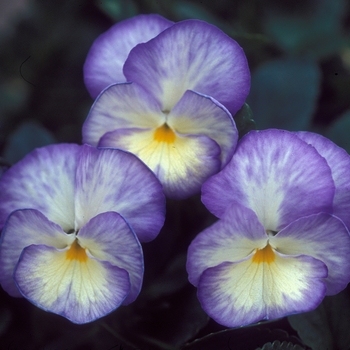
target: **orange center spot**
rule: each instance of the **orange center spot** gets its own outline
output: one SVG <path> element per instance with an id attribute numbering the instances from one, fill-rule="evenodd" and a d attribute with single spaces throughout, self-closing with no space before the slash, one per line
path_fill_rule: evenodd
<path id="1" fill-rule="evenodd" d="M 253 263 L 258 263 L 256 264 L 265 263 L 269 264 L 272 263 L 275 259 L 275 254 L 273 250 L 269 244 L 267 244 L 267 246 L 262 249 L 258 249 L 255 253 L 252 258 Z"/>
<path id="2" fill-rule="evenodd" d="M 77 260 L 80 262 L 86 262 L 88 258 L 88 257 L 84 248 L 81 247 L 76 239 L 73 243 L 69 249 L 66 253 L 66 259 L 69 260 Z"/>
<path id="3" fill-rule="evenodd" d="M 173 130 L 165 123 L 164 124 L 156 129 L 154 135 L 154 140 L 160 142 L 172 143 L 175 141 L 176 137 L 176 136 Z"/>

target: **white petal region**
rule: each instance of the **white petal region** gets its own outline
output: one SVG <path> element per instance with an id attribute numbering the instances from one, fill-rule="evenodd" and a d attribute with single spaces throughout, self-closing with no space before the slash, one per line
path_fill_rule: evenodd
<path id="1" fill-rule="evenodd" d="M 43 245 L 32 245 L 24 249 L 14 274 L 14 278 L 23 296 L 42 309 L 61 315 L 73 322 L 79 324 L 91 322 L 109 313 L 118 307 L 128 295 L 130 287 L 128 272 L 107 262 L 98 260 L 88 256 L 76 240 L 68 250 L 61 250 Z"/>
<path id="2" fill-rule="evenodd" d="M 210 268 L 204 271 L 200 279 L 198 287 L 198 297 L 204 310 L 217 322 L 228 327 L 238 327 L 265 319 L 273 319 L 296 313 L 312 310 L 318 306 L 325 295 L 326 288 L 322 279 L 327 276 L 327 268 L 321 261 L 307 256 L 283 256 L 273 251 L 271 247 L 267 246 L 264 253 L 257 251 L 247 258 L 235 263 L 225 262 L 215 267 Z"/>
<path id="3" fill-rule="evenodd" d="M 107 146 L 107 145 L 126 150 L 138 156 L 156 175 L 162 184 L 166 195 L 171 198 L 178 199 L 182 199 L 199 192 L 202 183 L 212 175 L 219 171 L 221 166 L 220 157 L 221 150 L 217 143 L 211 139 L 205 136 L 183 135 L 177 134 L 166 123 L 156 129 L 147 130 L 137 129 L 121 129 L 117 131 L 106 134 L 101 140 L 99 146 Z"/>
<path id="4" fill-rule="evenodd" d="M 237 43 L 213 25 L 197 20 L 185 20 L 177 23 L 165 30 L 153 39 L 132 49 L 125 63 L 123 70 L 127 79 L 140 84 L 157 98 L 163 111 L 170 111 L 176 104 L 187 90 L 193 90 L 213 97 L 229 109 L 228 110 L 234 115 L 243 104 L 248 94 L 250 86 L 250 73 L 246 58 L 242 49 Z"/>
<path id="5" fill-rule="evenodd" d="M 325 159 L 311 146 L 307 144 L 295 135 L 287 131 L 271 129 L 260 131 L 252 131 L 241 139 L 231 160 L 222 171 L 208 180 L 202 187 L 202 200 L 208 209 L 218 217 L 222 217 L 231 202 L 236 201 L 253 210 L 266 230 L 278 231 L 291 222 L 301 217 L 321 212 L 332 212 L 332 206 L 335 188 L 330 169 Z"/>
<path id="6" fill-rule="evenodd" d="M 232 205 L 226 213 L 224 219 L 219 220 L 211 226 L 203 231 L 193 240 L 188 249 L 187 268 L 190 282 L 195 286 L 197 286 L 201 275 L 207 268 L 216 266 L 224 262 L 236 262 L 247 257 L 257 249 L 265 248 L 268 238 L 263 227 L 258 220 L 254 212 L 236 203 L 236 205 Z"/>
<path id="7" fill-rule="evenodd" d="M 43 214 L 36 210 L 17 210 L 10 215 L 6 223 L 1 237 L 0 250 L 0 281 L 2 288 L 12 296 L 19 297 L 21 296 L 13 280 L 13 272 L 23 249 L 28 246 L 34 244 L 43 244 L 55 247 L 59 249 L 64 248 L 73 243 L 74 237 L 65 233 L 60 226 L 48 220 Z"/>
<path id="8" fill-rule="evenodd" d="M 174 23 L 156 14 L 150 14 L 148 15 L 139 15 L 134 17 L 117 23 L 97 38 L 94 42 L 87 56 L 84 66 L 84 78 L 85 84 L 92 97 L 96 98 L 99 93 L 105 88 L 113 83 L 126 81 L 122 69 L 124 64 L 131 49 L 140 43 L 146 42 L 156 36 Z"/>
<path id="9" fill-rule="evenodd" d="M 8 215 L 14 210 L 27 208 L 36 209 L 42 213 L 50 220 L 60 225 L 64 230 L 68 230 L 74 227 L 74 186 L 77 161 L 80 151 L 80 146 L 73 144 L 60 144 L 58 145 L 52 145 L 37 149 L 33 151 L 3 174 L 0 183 L 0 229 L 3 225 Z"/>
<path id="10" fill-rule="evenodd" d="M 188 90 L 170 112 L 167 118 L 167 122 L 172 129 L 181 134 L 204 135 L 217 142 L 221 149 L 221 168 L 223 168 L 231 158 L 236 147 L 238 139 L 238 131 L 231 115 L 224 106 L 209 96 L 202 95 L 193 91 Z"/>
<path id="11" fill-rule="evenodd" d="M 165 211 L 165 199 L 161 185 L 153 173 L 135 155 L 116 149 L 98 149 L 84 144 L 77 170 L 76 178 L 75 209 L 76 215 L 75 232 L 83 227 L 90 219 L 103 212 L 114 211 L 120 213 L 132 227 L 140 241 L 150 241 L 156 237 L 164 223 Z"/>
<path id="12" fill-rule="evenodd" d="M 316 148 L 320 155 L 325 158 L 332 171 L 332 175 L 335 185 L 335 192 L 333 204 L 333 214 L 341 218 L 347 227 L 350 228 L 350 214 L 349 216 L 350 208 L 350 156 L 345 150 L 338 146 L 328 139 L 321 135 L 309 132 L 296 132 L 297 136 L 309 144 Z"/>
<path id="13" fill-rule="evenodd" d="M 115 84 L 110 86 L 103 91 L 95 101 L 85 122 L 82 129 L 83 137 L 83 142 L 97 147 L 100 138 L 106 133 L 121 128 L 130 128 L 134 127 L 141 128 L 154 128 L 159 126 L 165 122 L 165 115 L 163 114 L 157 101 L 141 87 L 135 83 L 126 83 L 122 84 Z"/>
<path id="14" fill-rule="evenodd" d="M 94 258 L 110 262 L 111 264 L 127 271 L 130 279 L 130 292 L 122 304 L 128 304 L 135 300 L 141 289 L 143 278 L 143 271 L 144 269 L 142 248 L 134 232 L 122 216 L 114 212 L 108 212 L 100 214 L 93 218 L 79 231 L 78 236 L 80 246 L 85 247 Z"/>
<path id="15" fill-rule="evenodd" d="M 287 255 L 304 254 L 308 255 L 320 260 L 325 263 L 328 269 L 328 277 L 324 280 L 327 287 L 327 295 L 333 295 L 338 293 L 345 288 L 350 281 L 350 236 L 348 231 L 341 220 L 331 215 L 323 213 L 301 218 L 293 222 L 274 236 L 270 237 L 270 241 L 276 248 L 279 252 Z"/>

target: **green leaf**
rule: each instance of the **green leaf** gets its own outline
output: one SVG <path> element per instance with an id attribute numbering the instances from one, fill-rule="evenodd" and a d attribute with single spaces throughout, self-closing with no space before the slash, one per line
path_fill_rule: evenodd
<path id="1" fill-rule="evenodd" d="M 256 125 L 254 120 L 253 119 L 253 113 L 251 109 L 247 103 L 244 103 L 244 104 L 240 110 L 238 111 L 234 117 L 235 122 L 239 133 L 239 137 L 241 138 L 250 131 L 256 129 Z"/>
<path id="2" fill-rule="evenodd" d="M 138 14 L 138 11 L 136 6 L 132 0 L 101 0 L 103 1 L 98 0 L 96 2 L 99 8 L 115 21 L 119 21 L 128 18 L 132 17 Z"/>
<path id="3" fill-rule="evenodd" d="M 247 101 L 253 110 L 256 124 L 258 129 L 278 128 L 293 131 L 305 130 L 308 129 L 316 104 L 320 86 L 320 74 L 318 66 L 312 62 L 295 59 L 279 59 L 263 64 L 254 71 L 252 75 L 251 91 Z"/>
<path id="4" fill-rule="evenodd" d="M 265 345 L 261 348 L 257 348 L 256 350 L 301 350 L 305 349 L 305 348 L 301 346 L 296 344 L 296 345 L 290 342 L 284 341 L 282 343 L 279 341 L 274 341 L 272 344 L 271 342 L 264 344 Z"/>
<path id="5" fill-rule="evenodd" d="M 288 317 L 289 323 L 298 333 L 303 342 L 314 350 L 344 350 L 350 348 L 350 334 L 349 330 L 350 320 L 350 299 L 349 290 L 346 290 L 335 296 L 326 297 L 319 307 L 313 311 Z"/>

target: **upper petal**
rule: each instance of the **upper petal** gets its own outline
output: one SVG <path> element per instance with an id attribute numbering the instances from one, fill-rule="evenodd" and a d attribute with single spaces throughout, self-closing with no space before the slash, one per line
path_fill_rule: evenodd
<path id="1" fill-rule="evenodd" d="M 36 149 L 4 173 L 0 180 L 0 228 L 2 227 L 8 215 L 13 211 L 17 209 L 30 208 L 37 209 L 52 221 L 60 225 L 64 230 L 68 230 L 74 227 L 74 190 L 76 166 L 80 151 L 80 146 L 73 144 L 58 144 Z"/>
<path id="2" fill-rule="evenodd" d="M 268 238 L 262 225 L 253 211 L 240 205 L 239 203 L 234 203 L 228 210 L 223 218 L 197 235 L 190 245 L 188 250 L 187 263 L 187 271 L 189 275 L 189 280 L 193 285 L 197 286 L 201 275 L 207 268 L 219 265 L 223 262 L 236 262 L 247 257 L 256 249 L 265 247 Z"/>
<path id="3" fill-rule="evenodd" d="M 199 192 L 204 181 L 220 170 L 221 163 L 220 158 L 220 148 L 215 141 L 203 135 L 181 135 L 174 132 L 168 126 L 164 125 L 157 130 L 127 129 L 122 129 L 106 134 L 101 140 L 99 146 L 107 146 L 120 148 L 131 152 L 139 157 L 156 175 L 163 186 L 166 196 L 175 199 L 182 199 Z"/>
<path id="4" fill-rule="evenodd" d="M 50 221 L 40 212 L 36 210 L 26 209 L 14 211 L 9 217 L 2 232 L 0 247 L 0 282 L 3 288 L 12 296 L 21 296 L 13 280 L 13 273 L 23 249 L 28 246 L 34 244 L 44 244 L 60 248 L 64 248 L 71 244 L 74 237 L 65 233 L 60 226 Z"/>
<path id="5" fill-rule="evenodd" d="M 107 212 L 98 215 L 90 220 L 86 225 L 82 227 L 77 236 L 80 245 L 88 250 L 91 255 L 100 260 L 107 261 L 113 265 L 128 271 L 130 282 L 130 290 L 128 295 L 122 304 L 128 304 L 135 300 L 139 293 L 141 288 L 143 277 L 143 255 L 141 246 L 135 234 L 132 229 L 120 214 L 113 212 Z"/>
<path id="6" fill-rule="evenodd" d="M 333 205 L 333 215 L 340 217 L 349 229 L 350 227 L 350 214 L 349 216 L 350 208 L 350 157 L 344 149 L 338 146 L 328 139 L 321 135 L 309 132 L 297 132 L 296 135 L 309 144 L 316 148 L 320 155 L 325 158 L 332 171 L 332 176 L 335 183 L 335 192 Z"/>
<path id="7" fill-rule="evenodd" d="M 76 230 L 84 226 L 90 219 L 103 212 L 112 211 L 120 213 L 132 227 L 140 241 L 150 241 L 156 237 L 164 223 L 165 209 L 165 200 L 161 185 L 153 173 L 135 155 L 115 149 L 98 149 L 84 144 L 77 169 L 76 182 L 75 204 L 76 220 Z"/>
<path id="8" fill-rule="evenodd" d="M 128 272 L 105 261 L 100 261 L 86 255 L 86 259 L 73 259 L 67 254 L 67 250 L 60 250 L 44 245 L 32 245 L 24 249 L 14 273 L 14 278 L 23 296 L 42 309 L 61 315 L 78 324 L 87 323 L 104 316 L 119 307 L 128 294 L 130 287 Z"/>
<path id="9" fill-rule="evenodd" d="M 223 216 L 228 205 L 234 200 L 254 210 L 266 230 L 277 231 L 291 222 L 301 217 L 320 212 L 332 212 L 332 204 L 335 190 L 330 168 L 324 158 L 311 146 L 307 144 L 295 135 L 287 131 L 271 129 L 262 131 L 252 131 L 242 138 L 237 147 L 232 159 L 222 171 L 208 180 L 202 187 L 202 200 L 209 210 L 219 217 Z"/>
<path id="10" fill-rule="evenodd" d="M 187 90 L 180 100 L 170 112 L 167 118 L 167 123 L 176 131 L 182 134 L 204 135 L 212 139 L 217 142 L 221 149 L 221 153 L 220 158 L 222 163 L 220 168 L 223 168 L 231 158 L 238 140 L 238 131 L 232 117 L 225 107 L 211 97 Z"/>
<path id="11" fill-rule="evenodd" d="M 327 267 L 320 261 L 311 257 L 302 255 L 297 257 L 281 256 L 277 252 L 273 263 L 255 263 L 251 257 L 247 258 L 242 261 L 234 263 L 227 262 L 205 270 L 200 279 L 198 287 L 198 297 L 204 310 L 217 322 L 228 327 L 236 327 L 245 325 L 265 319 L 273 319 L 296 313 L 310 311 L 317 307 L 324 297 L 326 288 L 322 278 L 327 276 Z"/>
<path id="12" fill-rule="evenodd" d="M 154 128 L 164 123 L 165 117 L 162 113 L 158 104 L 151 94 L 147 93 L 142 87 L 134 83 L 125 83 L 123 84 L 115 84 L 105 89 L 100 95 L 94 103 L 86 120 L 84 123 L 82 131 L 83 137 L 83 142 L 97 146 L 100 139 L 105 133 L 113 131 L 120 128 L 128 128 L 132 127 L 145 128 Z"/>
<path id="13" fill-rule="evenodd" d="M 233 115 L 241 108 L 248 94 L 250 86 L 250 73 L 245 55 L 241 47 L 233 40 L 216 27 L 205 22 L 197 20 L 186 20 L 175 24 L 162 32 L 155 38 L 146 43 L 137 45 L 130 53 L 124 65 L 124 74 L 129 81 L 137 82 L 156 97 L 163 111 L 170 111 L 180 99 L 186 90 L 193 90 L 213 97 L 225 106 Z"/>
<path id="14" fill-rule="evenodd" d="M 318 214 L 301 218 L 291 223 L 277 234 L 269 239 L 270 241 L 279 252 L 289 255 L 302 254 L 306 254 L 320 260 L 325 263 L 328 269 L 328 276 L 325 280 L 328 295 L 336 294 L 345 288 L 350 281 L 350 234 L 340 219 L 325 213 Z"/>
<path id="15" fill-rule="evenodd" d="M 101 91 L 109 85 L 118 82 L 125 82 L 125 78 L 122 69 L 124 64 L 131 49 L 140 43 L 146 42 L 156 36 L 174 23 L 156 14 L 150 14 L 148 15 L 139 15 L 129 19 L 120 22 L 114 25 L 96 39 L 91 47 L 86 59 L 84 66 L 84 78 L 85 84 L 92 97 L 96 98 Z"/>

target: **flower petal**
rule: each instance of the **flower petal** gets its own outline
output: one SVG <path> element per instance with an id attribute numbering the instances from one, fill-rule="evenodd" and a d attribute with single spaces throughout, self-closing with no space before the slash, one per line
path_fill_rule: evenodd
<path id="1" fill-rule="evenodd" d="M 333 215 L 340 217 L 349 229 L 350 227 L 350 174 L 350 157 L 346 151 L 321 135 L 309 132 L 297 132 L 296 134 L 304 141 L 316 148 L 320 155 L 325 158 L 332 171 L 332 176 L 335 183 L 335 189 Z"/>
<path id="2" fill-rule="evenodd" d="M 180 100 L 170 112 L 167 119 L 167 124 L 179 133 L 183 134 L 204 135 L 212 139 L 217 142 L 221 149 L 221 167 L 224 167 L 232 157 L 235 148 L 238 140 L 238 132 L 232 117 L 225 107 L 210 97 L 188 90 L 185 93 Z"/>
<path id="3" fill-rule="evenodd" d="M 79 243 L 82 247 L 86 247 L 92 256 L 101 260 L 110 262 L 111 264 L 127 271 L 130 279 L 130 292 L 122 304 L 128 304 L 135 300 L 139 293 L 141 288 L 143 277 L 143 255 L 141 246 L 134 232 L 122 216 L 114 212 L 106 212 L 98 215 L 90 220 L 86 225 L 82 227 L 78 234 Z"/>
<path id="4" fill-rule="evenodd" d="M 89 257 L 84 261 L 68 258 L 67 250 L 61 251 L 55 248 L 43 245 L 32 245 L 24 249 L 14 274 L 14 278 L 23 296 L 40 308 L 63 316 L 75 323 L 81 324 L 90 322 L 104 316 L 119 307 L 129 292 L 130 286 L 128 272 L 112 265 L 108 262 L 102 261 Z"/>
<path id="5" fill-rule="evenodd" d="M 37 149 L 32 152 L 4 173 L 0 181 L 0 228 L 2 227 L 8 215 L 13 211 L 17 209 L 31 208 L 36 209 L 43 213 L 48 219 L 60 225 L 64 230 L 68 230 L 74 227 L 74 184 L 77 161 L 80 151 L 80 146 L 72 144 L 61 144 L 57 145 L 52 145 Z"/>
<path id="6" fill-rule="evenodd" d="M 121 129 L 114 132 L 108 133 L 102 138 L 99 146 L 111 146 L 126 150 L 138 156 L 156 175 L 162 184 L 165 193 L 167 197 L 177 199 L 182 199 L 199 192 L 202 184 L 206 179 L 220 170 L 220 148 L 216 142 L 205 136 L 185 135 L 176 134 L 170 130 L 171 138 L 158 140 L 156 130 L 128 129 Z M 165 138 L 166 131 L 162 132 Z"/>
<path id="7" fill-rule="evenodd" d="M 289 255 L 302 254 L 306 254 L 320 260 L 325 263 L 328 269 L 328 276 L 325 280 L 327 288 L 327 295 L 332 295 L 338 293 L 345 288 L 350 281 L 350 238 L 349 233 L 341 220 L 331 215 L 323 213 L 301 218 L 293 222 L 283 229 L 277 235 L 270 238 L 270 243 L 281 253 Z"/>
<path id="8" fill-rule="evenodd" d="M 94 103 L 88 116 L 83 126 L 83 142 L 96 146 L 101 138 L 105 133 L 113 131 L 120 128 L 128 128 L 132 127 L 145 128 L 155 128 L 164 123 L 165 117 L 162 113 L 158 104 L 151 95 L 138 85 L 134 83 L 125 83 L 123 84 L 114 84 L 103 91 Z"/>
<path id="9" fill-rule="evenodd" d="M 180 99 L 186 90 L 193 90 L 213 97 L 221 103 L 234 115 L 242 106 L 248 94 L 250 86 L 250 73 L 245 55 L 241 47 L 233 40 L 216 27 L 205 22 L 197 20 L 186 20 L 175 24 L 161 33 L 155 38 L 132 49 L 124 66 L 124 74 L 129 81 L 137 82 L 156 97 L 163 111 L 170 111 Z"/>
<path id="10" fill-rule="evenodd" d="M 202 200 L 209 210 L 217 216 L 222 217 L 229 204 L 234 200 L 251 209 L 255 212 L 266 230 L 278 231 L 291 222 L 301 217 L 320 212 L 332 212 L 332 205 L 335 188 L 330 169 L 325 159 L 311 146 L 307 144 L 291 132 L 280 130 L 271 129 L 262 131 L 251 131 L 239 142 L 234 155 L 226 167 L 219 173 L 208 180 L 202 187 Z"/>
<path id="11" fill-rule="evenodd" d="M 122 69 L 124 64 L 131 49 L 140 43 L 146 42 L 156 36 L 174 23 L 156 14 L 150 14 L 148 15 L 140 15 L 120 22 L 114 25 L 95 40 L 89 52 L 84 65 L 84 78 L 85 84 L 92 97 L 96 98 L 101 91 L 109 85 L 118 82 L 126 82 Z"/>
<path id="12" fill-rule="evenodd" d="M 15 267 L 24 248 L 32 244 L 44 244 L 53 246 L 57 248 L 64 248 L 71 244 L 74 237 L 65 233 L 60 226 L 50 221 L 40 212 L 36 210 L 27 209 L 14 211 L 9 217 L 2 233 L 0 247 L 0 282 L 4 290 L 8 292 L 12 296 L 18 297 L 21 296 L 13 280 L 13 274 Z"/>
<path id="13" fill-rule="evenodd" d="M 188 250 L 187 265 L 186 267 L 189 275 L 189 280 L 194 286 L 198 285 L 200 276 L 207 268 L 219 265 L 223 262 L 236 262 L 249 256 L 252 252 L 258 248 L 265 248 L 268 238 L 262 225 L 253 211 L 236 203 L 229 208 L 226 213 L 225 217 L 214 224 L 197 235 L 190 245 Z"/>
<path id="14" fill-rule="evenodd" d="M 90 219 L 103 212 L 112 211 L 120 213 L 132 227 L 140 241 L 150 241 L 156 237 L 164 223 L 165 209 L 165 200 L 161 185 L 152 172 L 136 157 L 129 153 L 114 149 L 98 149 L 84 144 L 77 169 L 75 203 L 76 219 L 76 231 L 87 223 Z"/>
<path id="15" fill-rule="evenodd" d="M 322 278 L 327 276 L 327 267 L 320 261 L 308 256 L 286 257 L 276 254 L 275 262 L 269 263 L 255 263 L 251 257 L 236 263 L 225 262 L 220 265 L 205 270 L 200 279 L 198 287 L 198 297 L 204 310 L 217 322 L 228 327 L 236 327 L 245 325 L 265 319 L 273 319 L 296 313 L 312 310 L 318 306 L 324 297 L 326 288 Z"/>

